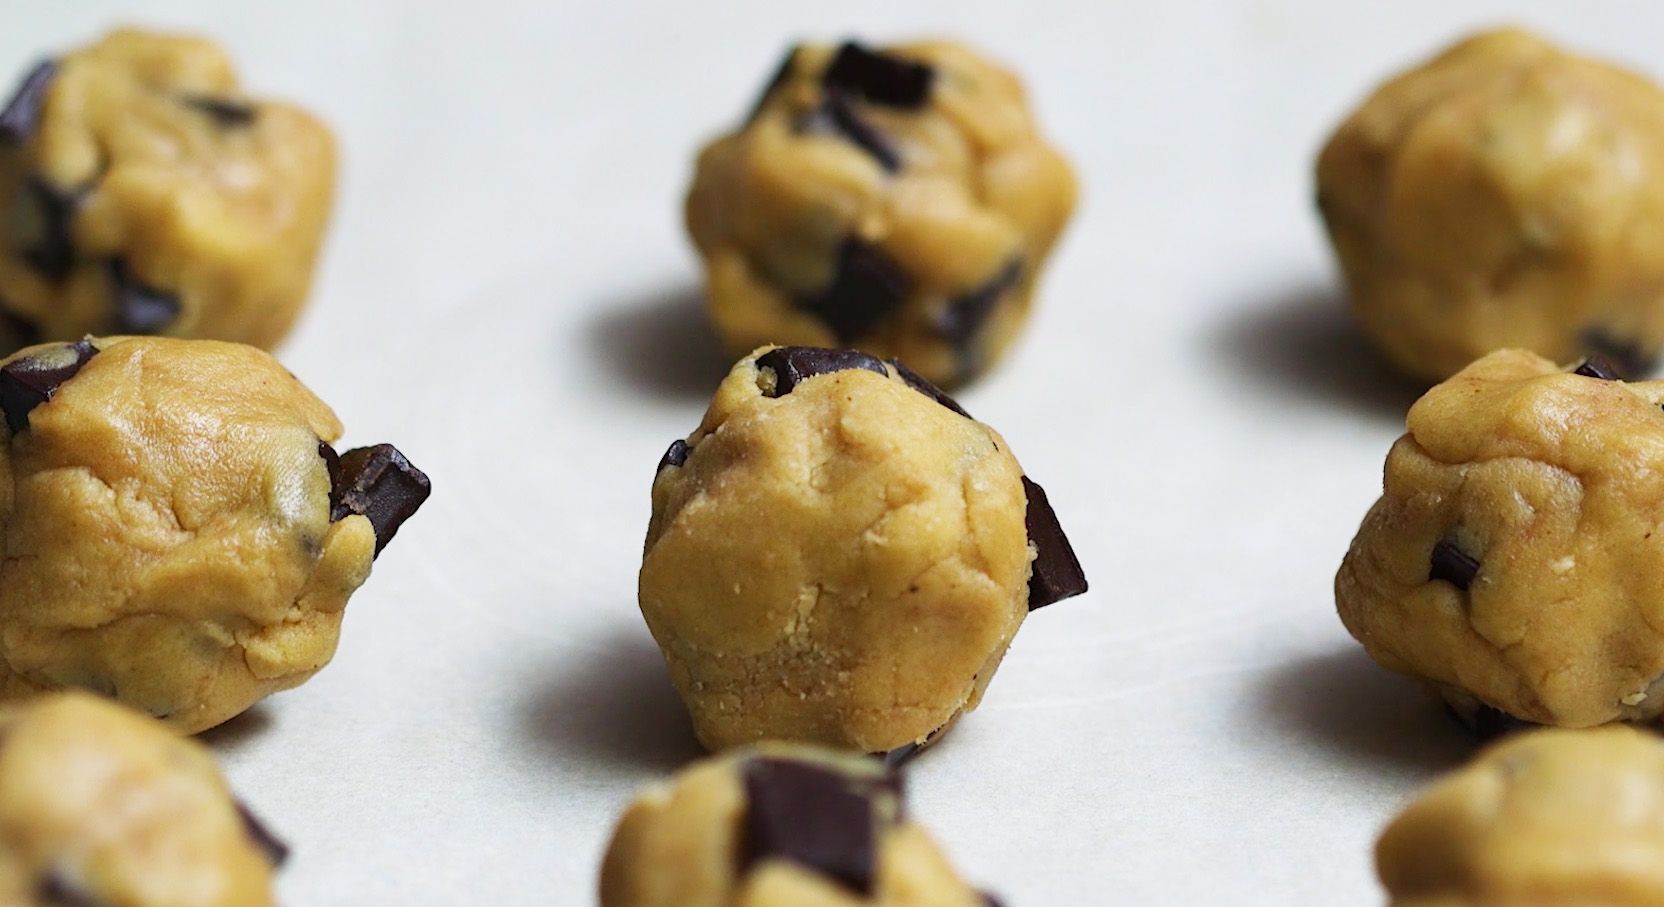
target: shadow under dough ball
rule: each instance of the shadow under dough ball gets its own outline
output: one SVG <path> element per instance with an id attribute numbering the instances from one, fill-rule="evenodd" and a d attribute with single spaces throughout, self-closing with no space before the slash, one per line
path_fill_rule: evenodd
<path id="1" fill-rule="evenodd" d="M 347 598 L 369 577 L 372 561 L 429 494 L 429 480 L 389 444 L 335 453 L 341 425 L 332 411 L 268 354 L 241 344 L 156 338 L 91 339 L 27 348 L 0 362 L 0 407 L 6 427 L 0 450 L 0 526 L 6 555 L 0 562 L 0 699 L 26 698 L 47 690 L 82 687 L 160 718 L 177 731 L 193 734 L 229 720 L 267 695 L 302 684 L 332 659 Z"/>
<path id="2" fill-rule="evenodd" d="M 1632 378 L 1651 369 L 1664 342 L 1664 245 L 1654 236 L 1664 216 L 1664 92 L 1639 74 L 1567 52 L 1525 32 L 1512 29 L 1477 34 L 1385 83 L 1340 125 L 1321 153 L 1316 166 L 1317 203 L 1349 286 L 1353 309 L 1369 337 L 1404 371 L 1430 381 L 1441 380 L 1495 348 L 1526 348 L 1560 363 L 1598 353 Z"/>
<path id="3" fill-rule="evenodd" d="M 305 303 L 331 206 L 335 165 L 334 143 L 326 126 L 298 107 L 245 96 L 226 53 L 205 39 L 122 29 L 87 47 L 38 64 L 26 74 L 0 114 L 0 355 L 42 341 L 72 341 L 88 334 L 154 334 L 235 341 L 269 349 L 284 337 Z"/>
<path id="4" fill-rule="evenodd" d="M 954 42 L 924 42 L 872 50 L 850 41 L 840 46 L 804 45 L 791 49 L 760 94 L 748 120 L 702 149 L 686 204 L 687 227 L 705 263 L 709 309 L 716 326 L 734 356 L 768 343 L 857 348 L 906 361 L 933 382 L 948 386 L 969 380 L 997 362 L 1026 320 L 1046 258 L 1073 211 L 1077 192 L 1070 165 L 1039 134 L 1018 78 L 985 57 Z"/>
<path id="5" fill-rule="evenodd" d="M 1041 488 L 1025 477 L 1004 440 L 907 367 L 856 351 L 777 346 L 760 350 L 735 364 L 692 437 L 672 444 L 652 484 L 652 511 L 639 587 L 639 603 L 703 744 L 714 751 L 765 739 L 797 741 L 906 758 L 975 706 L 1028 612 L 1086 590 L 1085 576 Z"/>
<path id="6" fill-rule="evenodd" d="M 1386 460 L 1384 493 L 1367 514 L 1334 581 L 1339 617 L 1378 663 L 1427 682 L 1475 729 L 1488 734 L 1514 729 L 1520 722 L 1581 728 L 1619 721 L 1655 721 L 1664 711 L 1664 639 L 1657 630 L 1664 607 L 1664 475 L 1664 382 L 1624 383 L 1597 361 L 1567 371 L 1526 350 L 1494 351 L 1430 391 L 1408 412 L 1407 433 L 1394 444 Z"/>

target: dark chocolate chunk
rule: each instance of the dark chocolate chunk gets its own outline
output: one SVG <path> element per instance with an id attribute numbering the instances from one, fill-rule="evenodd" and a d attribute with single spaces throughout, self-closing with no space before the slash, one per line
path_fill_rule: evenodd
<path id="1" fill-rule="evenodd" d="M 876 847 L 879 819 L 872 802 L 873 784 L 864 789 L 858 781 L 826 768 L 800 762 L 769 758 L 755 758 L 743 764 L 742 778 L 748 803 L 743 825 L 742 870 L 764 859 L 783 859 L 811 869 L 863 896 L 871 894 L 877 867 Z"/>
<path id="2" fill-rule="evenodd" d="M 684 439 L 676 439 L 669 447 L 660 460 L 656 471 L 661 471 L 667 467 L 681 467 L 686 461 L 690 448 Z"/>
<path id="3" fill-rule="evenodd" d="M 887 173 L 899 172 L 901 165 L 900 154 L 888 137 L 865 119 L 842 92 L 828 91 L 819 107 L 805 115 L 797 124 L 799 130 L 806 132 L 829 132 L 841 135 L 873 157 Z"/>
<path id="4" fill-rule="evenodd" d="M 340 488 L 342 487 L 340 458 L 336 450 L 328 443 L 320 440 L 318 448 L 319 455 L 325 462 L 326 468 L 331 484 L 331 494 L 330 498 L 332 511 L 338 501 Z"/>
<path id="5" fill-rule="evenodd" d="M 24 141 L 33 134 L 38 125 L 45 98 L 58 69 L 56 61 L 47 59 L 37 64 L 23 79 L 11 98 L 0 112 L 0 142 L 16 144 Z"/>
<path id="6" fill-rule="evenodd" d="M 959 347 L 969 346 L 1005 294 L 1019 283 L 1022 273 L 1022 260 L 1018 258 L 1011 261 L 996 275 L 985 284 L 963 295 L 950 299 L 937 321 L 936 328 L 943 337 Z"/>
<path id="7" fill-rule="evenodd" d="M 1089 586 L 1077 557 L 1042 487 L 1023 475 L 1022 482 L 1027 501 L 1025 520 L 1029 541 L 1037 548 L 1029 583 L 1029 611 L 1084 593 Z"/>
<path id="8" fill-rule="evenodd" d="M 886 768 L 896 769 L 912 761 L 924 747 L 924 744 L 915 741 L 885 752 L 872 754 L 882 761 Z"/>
<path id="9" fill-rule="evenodd" d="M 902 269 L 879 250 L 855 238 L 848 238 L 841 244 L 832 280 L 822 292 L 797 299 L 798 306 L 817 316 L 834 334 L 840 343 L 850 343 L 868 333 L 880 320 L 900 307 L 911 290 L 912 281 Z"/>
<path id="10" fill-rule="evenodd" d="M 122 259 L 112 259 L 109 263 L 109 271 L 113 289 L 113 306 L 116 331 L 122 334 L 154 334 L 164 329 L 177 318 L 180 310 L 180 302 L 177 296 L 144 284 L 133 275 Z"/>
<path id="11" fill-rule="evenodd" d="M 1626 380 L 1636 380 L 1654 371 L 1658 362 L 1658 354 L 1646 352 L 1638 343 L 1622 340 L 1602 330 L 1591 329 L 1582 334 L 1583 345 L 1596 356 L 1606 361 L 1619 378 Z"/>
<path id="12" fill-rule="evenodd" d="M 935 77 L 935 70 L 929 65 L 870 50 L 854 42 L 846 42 L 839 49 L 822 77 L 823 86 L 845 90 L 873 103 L 902 108 L 917 108 L 928 102 Z"/>
<path id="13" fill-rule="evenodd" d="M 853 369 L 862 369 L 889 377 L 882 361 L 868 354 L 853 350 L 835 350 L 810 347 L 778 347 L 759 357 L 756 361 L 757 368 L 772 370 L 776 378 L 771 397 L 783 396 L 792 392 L 799 383 L 812 377 Z"/>
<path id="14" fill-rule="evenodd" d="M 748 124 L 755 120 L 775 91 L 788 81 L 794 70 L 799 48 L 795 45 L 789 49 L 772 74 L 752 106 L 746 118 Z"/>
<path id="15" fill-rule="evenodd" d="M 1620 376 L 1615 366 L 1600 356 L 1590 356 L 1574 369 L 1574 374 L 1606 381 L 1620 380 Z"/>
<path id="16" fill-rule="evenodd" d="M 1449 715 L 1469 730 L 1482 742 L 1493 740 L 1499 737 L 1537 727 L 1535 723 L 1521 719 L 1486 704 L 1480 703 L 1475 708 L 1471 716 L 1464 716 L 1453 707 L 1446 705 L 1446 710 Z"/>
<path id="17" fill-rule="evenodd" d="M 104 902 L 94 894 L 86 890 L 59 871 L 50 871 L 41 877 L 36 887 L 35 898 L 43 907 L 104 907 Z"/>
<path id="18" fill-rule="evenodd" d="M 13 437 L 28 429 L 29 414 L 37 407 L 49 401 L 57 392 L 63 383 L 73 378 L 98 351 L 88 340 L 82 340 L 55 350 L 16 360 L 0 367 L 0 408 Z"/>
<path id="19" fill-rule="evenodd" d="M 912 388 L 931 398 L 944 407 L 966 418 L 971 418 L 967 411 L 950 396 L 938 388 L 932 383 L 897 359 L 892 359 L 888 362 L 896 370 L 899 377 Z"/>
<path id="20" fill-rule="evenodd" d="M 431 484 L 427 476 L 408 461 L 403 454 L 390 444 L 379 444 L 369 447 L 354 449 L 340 456 L 337 473 L 332 475 L 331 521 L 337 521 L 351 514 L 364 515 L 370 520 L 376 535 L 375 555 L 379 555 L 403 523 L 418 510 L 431 493 Z"/>
<path id="21" fill-rule="evenodd" d="M 984 891 L 979 893 L 984 903 L 985 907 L 1004 907 L 1004 903 L 995 895 L 989 892 Z"/>
<path id="22" fill-rule="evenodd" d="M 76 252 L 73 240 L 73 219 L 85 193 L 62 190 L 37 177 L 30 177 L 26 183 L 29 201 L 33 205 L 38 233 L 33 242 L 20 251 L 24 260 L 41 275 L 53 281 L 60 281 L 68 276 L 75 263 Z"/>
<path id="23" fill-rule="evenodd" d="M 286 862 L 290 854 L 290 847 L 283 841 L 274 835 L 242 801 L 237 800 L 234 804 L 247 835 L 265 855 L 273 868 L 281 868 Z"/>
<path id="24" fill-rule="evenodd" d="M 180 104 L 205 114 L 214 120 L 221 128 L 242 128 L 252 124 L 258 113 L 257 108 L 248 102 L 222 97 L 207 95 L 184 95 L 179 98 Z"/>
<path id="25" fill-rule="evenodd" d="M 1464 553 L 1453 543 L 1447 540 L 1441 540 L 1434 545 L 1431 553 L 1429 579 L 1445 581 L 1463 591 L 1467 591 L 1475 578 L 1480 566 L 1478 561 Z"/>

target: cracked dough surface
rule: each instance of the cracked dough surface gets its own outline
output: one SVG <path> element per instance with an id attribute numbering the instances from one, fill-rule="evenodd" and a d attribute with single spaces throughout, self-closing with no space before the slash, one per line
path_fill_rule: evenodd
<path id="1" fill-rule="evenodd" d="M 342 428 L 332 411 L 269 355 L 244 345 L 159 338 L 113 338 L 95 341 L 100 351 L 28 415 L 28 428 L 0 447 L 0 525 L 5 551 L 0 564 L 0 695 L 14 699 L 61 687 L 86 687 L 164 720 L 178 731 L 193 733 L 229 720 L 269 694 L 301 684 L 332 658 L 346 601 L 370 573 L 376 537 L 368 519 L 354 514 L 331 524 L 331 479 L 318 443 L 336 440 Z M 51 352 L 53 346 L 23 350 L 3 362 Z"/>
<path id="2" fill-rule="evenodd" d="M 1510 350 L 1490 354 L 1428 392 L 1409 412 L 1408 433 L 1396 442 L 1386 460 L 1384 494 L 1366 516 L 1335 580 L 1339 614 L 1349 630 L 1382 665 L 1435 683 L 1460 707 L 1466 694 L 1528 722 L 1575 727 L 1654 718 L 1664 709 L 1664 558 L 1664 469 L 1664 382 L 1625 383 L 1569 373 L 1530 352 Z M 1447 541 L 1479 564 L 1468 590 L 1430 576 L 1432 549 Z"/>
<path id="3" fill-rule="evenodd" d="M 1395 907 L 1643 907 L 1664 903 L 1664 741 L 1624 726 L 1592 730 L 1543 730 L 1520 735 L 1490 748 L 1468 766 L 1442 780 L 1417 799 L 1384 832 L 1376 851 L 1378 871 Z"/>
<path id="4" fill-rule="evenodd" d="M 652 487 L 653 508 L 639 584 L 639 604 L 705 746 L 715 750 L 764 739 L 794 740 L 868 752 L 886 751 L 923 740 L 975 706 L 1026 614 L 1030 559 L 1020 467 L 999 435 L 987 426 L 953 412 L 894 376 L 853 369 L 808 378 L 782 397 L 767 397 L 758 382 L 773 375 L 755 364 L 760 351 L 740 361 L 718 389 L 681 465 L 661 468 Z"/>
<path id="5" fill-rule="evenodd" d="M 0 902 L 11 907 L 80 907 L 261 907 L 272 904 L 270 861 L 248 831 L 208 750 L 137 714 L 83 693 L 50 696 L 30 705 L 0 708 Z"/>
<path id="6" fill-rule="evenodd" d="M 1563 362 L 1588 352 L 1645 362 L 1664 346 L 1664 165 L 1664 91 L 1633 72 L 1559 50 L 1527 32 L 1512 29 L 1476 34 L 1383 85 L 1335 131 L 1316 163 L 1319 203 L 1351 290 L 1352 305 L 1367 332 L 1398 366 L 1422 378 L 1441 380 L 1492 349 L 1519 346 Z"/>

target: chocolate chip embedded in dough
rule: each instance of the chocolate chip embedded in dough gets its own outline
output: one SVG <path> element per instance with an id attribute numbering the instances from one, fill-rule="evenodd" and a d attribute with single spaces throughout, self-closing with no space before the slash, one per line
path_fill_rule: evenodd
<path id="1" fill-rule="evenodd" d="M 1470 715 L 1465 715 L 1447 703 L 1446 710 L 1451 717 L 1474 734 L 1476 738 L 1482 742 L 1488 741 L 1510 734 L 1538 727 L 1535 723 L 1522 719 L 1483 703 L 1478 703 Z"/>
<path id="2" fill-rule="evenodd" d="M 1585 348 L 1607 361 L 1620 378 L 1627 380 L 1636 380 L 1654 371 L 1658 363 L 1657 353 L 1649 354 L 1639 344 L 1621 339 L 1603 330 L 1592 329 L 1584 332 L 1582 338 Z"/>
<path id="3" fill-rule="evenodd" d="M 820 106 L 798 120 L 798 127 L 801 131 L 813 133 L 835 133 L 850 141 L 873 157 L 887 173 L 897 173 L 901 167 L 900 153 L 886 135 L 866 119 L 842 92 L 828 91 Z"/>
<path id="4" fill-rule="evenodd" d="M 207 95 L 184 95 L 179 98 L 180 103 L 187 107 L 207 115 L 217 123 L 220 127 L 230 129 L 247 127 L 252 124 L 258 115 L 258 110 L 254 105 L 244 101 L 223 97 Z"/>
<path id="5" fill-rule="evenodd" d="M 401 525 L 420 508 L 431 492 L 430 480 L 391 444 L 381 444 L 352 450 L 340 456 L 338 474 L 332 475 L 331 522 L 337 521 L 351 514 L 363 515 L 369 519 L 376 536 L 375 555 L 379 554 L 395 535 Z"/>
<path id="6" fill-rule="evenodd" d="M 37 64 L 21 81 L 18 87 L 4 108 L 0 108 L 0 143 L 18 144 L 28 139 L 36 131 L 47 94 L 59 68 L 56 60 L 46 60 Z"/>
<path id="7" fill-rule="evenodd" d="M 61 281 L 72 271 L 76 260 L 73 232 L 74 218 L 85 192 L 63 190 L 38 177 L 31 176 L 26 182 L 27 202 L 32 208 L 35 236 L 20 251 L 21 256 L 33 269 L 49 280 Z"/>
<path id="8" fill-rule="evenodd" d="M 878 249 L 852 236 L 840 245 L 831 281 L 823 291 L 796 299 L 799 307 L 815 315 L 829 328 L 840 343 L 850 343 L 865 335 L 881 320 L 901 307 L 912 289 L 912 280 L 901 267 Z"/>
<path id="9" fill-rule="evenodd" d="M 684 439 L 676 439 L 671 444 L 659 462 L 656 472 L 661 471 L 668 467 L 680 468 L 686 461 L 690 448 Z"/>
<path id="10" fill-rule="evenodd" d="M 36 885 L 35 900 L 43 907 L 105 907 L 105 902 L 60 871 L 52 870 L 42 876 Z"/>
<path id="11" fill-rule="evenodd" d="M 271 832 L 257 816 L 242 801 L 236 800 L 234 805 L 247 835 L 264 854 L 273 868 L 280 868 L 286 863 L 291 851 L 287 844 Z"/>
<path id="12" fill-rule="evenodd" d="M 795 45 L 789 49 L 772 74 L 752 106 L 746 118 L 748 124 L 756 119 L 776 90 L 789 80 L 795 68 L 799 47 Z"/>
<path id="13" fill-rule="evenodd" d="M 929 65 L 870 50 L 851 40 L 841 46 L 822 76 L 823 86 L 845 90 L 873 103 L 907 109 L 917 109 L 928 102 L 935 79 L 935 69 Z"/>
<path id="14" fill-rule="evenodd" d="M 944 407 L 966 418 L 971 418 L 967 411 L 952 397 L 939 389 L 932 383 L 897 359 L 892 359 L 888 362 L 896 370 L 899 377 L 912 388 L 931 398 Z"/>
<path id="15" fill-rule="evenodd" d="M 0 408 L 13 437 L 28 429 L 30 413 L 37 407 L 48 402 L 65 382 L 73 378 L 98 351 L 89 341 L 84 340 L 15 360 L 0 367 Z"/>
<path id="16" fill-rule="evenodd" d="M 950 300 L 937 320 L 937 331 L 946 339 L 960 347 L 968 346 L 978 335 L 981 329 L 1006 293 L 1017 285 L 1022 275 L 1022 260 L 1018 258 L 1011 261 L 989 281 L 965 294 Z"/>
<path id="17" fill-rule="evenodd" d="M 1036 552 L 1030 575 L 1028 608 L 1031 612 L 1039 608 L 1087 592 L 1088 583 L 1078 559 L 1042 487 L 1024 475 L 1021 479 L 1027 501 L 1025 520 L 1028 537 Z"/>
<path id="18" fill-rule="evenodd" d="M 113 289 L 112 300 L 114 322 L 117 333 L 141 335 L 155 334 L 166 328 L 178 318 L 181 305 L 177 296 L 145 284 L 134 275 L 122 259 L 112 259 L 108 266 Z"/>
<path id="19" fill-rule="evenodd" d="M 855 350 L 838 350 L 809 347 L 778 347 L 756 358 L 756 368 L 771 370 L 774 376 L 773 392 L 764 394 L 772 398 L 790 394 L 801 382 L 813 377 L 853 369 L 866 370 L 888 377 L 883 362 L 875 357 Z"/>
<path id="20" fill-rule="evenodd" d="M 1619 370 L 1610 362 L 1599 356 L 1590 356 L 1574 369 L 1574 374 L 1606 381 L 1620 380 Z"/>
<path id="21" fill-rule="evenodd" d="M 1430 558 L 1429 580 L 1443 580 L 1463 591 L 1468 591 L 1480 567 L 1479 562 L 1462 551 L 1451 541 L 1441 540 L 1434 545 Z"/>
<path id="22" fill-rule="evenodd" d="M 782 859 L 810 869 L 863 896 L 871 894 L 877 869 L 877 844 L 879 819 L 870 794 L 841 773 L 801 762 L 769 758 L 753 758 L 744 764 L 741 771 L 747 802 L 742 835 L 742 869 L 748 869 L 761 860 Z"/>

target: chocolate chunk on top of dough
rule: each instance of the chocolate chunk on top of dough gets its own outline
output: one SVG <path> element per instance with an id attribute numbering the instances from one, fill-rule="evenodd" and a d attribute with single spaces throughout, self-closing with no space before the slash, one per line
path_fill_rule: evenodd
<path id="1" fill-rule="evenodd" d="M 764 392 L 767 397 L 779 397 L 789 394 L 802 382 L 812 377 L 853 369 L 861 369 L 889 377 L 883 362 L 875 357 L 855 350 L 838 350 L 809 347 L 778 347 L 756 358 L 756 368 L 770 370 L 774 377 L 772 392 Z"/>
<path id="2" fill-rule="evenodd" d="M 55 869 L 47 872 L 40 878 L 36 886 L 35 899 L 45 907 L 105 907 L 105 902 L 60 871 Z"/>
<path id="3" fill-rule="evenodd" d="M 842 91 L 828 91 L 820 106 L 806 114 L 797 124 L 801 131 L 812 133 L 836 133 L 870 154 L 888 174 L 899 172 L 901 165 L 900 153 L 888 137 L 863 117 Z"/>
<path id="4" fill-rule="evenodd" d="M 36 131 L 46 96 L 59 67 L 55 60 L 46 60 L 39 63 L 24 77 L 11 98 L 0 112 L 0 142 L 16 144 L 23 142 Z"/>
<path id="5" fill-rule="evenodd" d="M 286 862 L 290 854 L 290 847 L 270 831 L 258 817 L 241 800 L 235 800 L 234 805 L 247 835 L 265 855 L 273 868 L 281 868 Z"/>
<path id="6" fill-rule="evenodd" d="M 676 439 L 671 444 L 659 462 L 656 472 L 661 471 L 668 467 L 681 467 L 686 461 L 690 448 L 684 439 Z"/>
<path id="7" fill-rule="evenodd" d="M 432 492 L 429 478 L 391 444 L 379 444 L 369 447 L 354 449 L 340 456 L 338 466 L 332 471 L 331 522 L 337 521 L 351 514 L 363 515 L 369 519 L 376 536 L 375 555 L 379 554 L 406 520 L 416 512 Z"/>
<path id="8" fill-rule="evenodd" d="M 901 267 L 878 249 L 851 236 L 840 245 L 831 281 L 823 291 L 796 299 L 797 305 L 817 316 L 833 333 L 840 343 L 849 343 L 869 332 L 880 320 L 901 307 L 912 288 L 912 280 Z"/>
<path id="9" fill-rule="evenodd" d="M 1574 374 L 1606 381 L 1620 380 L 1619 370 L 1611 363 L 1602 357 L 1598 356 L 1590 356 L 1574 369 Z"/>
<path id="10" fill-rule="evenodd" d="M 968 412 L 952 397 L 939 389 L 931 382 L 911 369 L 898 359 L 892 359 L 888 361 L 896 371 L 898 376 L 909 386 L 934 400 L 939 404 L 963 417 L 971 418 Z"/>
<path id="11" fill-rule="evenodd" d="M 1634 380 L 1652 372 L 1657 364 L 1657 355 L 1650 355 L 1638 344 L 1620 339 L 1602 330 L 1590 329 L 1582 335 L 1584 346 L 1590 351 L 1609 362 L 1618 375 L 1625 380 Z"/>
<path id="12" fill-rule="evenodd" d="M 872 103 L 907 109 L 917 109 L 928 102 L 935 79 L 935 69 L 929 65 L 870 50 L 851 40 L 841 46 L 822 76 L 823 85 L 848 91 Z"/>
<path id="13" fill-rule="evenodd" d="M 0 368 L 0 407 L 13 437 L 28 429 L 30 413 L 37 407 L 49 401 L 58 391 L 63 383 L 73 378 L 98 351 L 88 340 L 83 340 L 9 362 Z"/>
<path id="14" fill-rule="evenodd" d="M 795 68 L 799 47 L 794 44 L 786 53 L 766 83 L 753 104 L 746 118 L 748 124 L 755 120 L 775 92 L 789 80 Z"/>
<path id="15" fill-rule="evenodd" d="M 257 115 L 257 107 L 247 102 L 230 98 L 208 95 L 182 95 L 179 99 L 183 105 L 207 115 L 223 128 L 237 128 L 246 127 L 253 123 Z"/>
<path id="16" fill-rule="evenodd" d="M 143 335 L 154 334 L 164 329 L 176 320 L 180 311 L 180 302 L 177 296 L 147 285 L 138 279 L 122 259 L 112 259 L 109 263 L 109 274 L 113 289 L 112 300 L 114 321 L 117 333 Z"/>
<path id="17" fill-rule="evenodd" d="M 1029 583 L 1029 611 L 1084 593 L 1089 587 L 1078 559 L 1042 487 L 1025 476 L 1021 479 L 1027 501 L 1025 519 L 1027 534 L 1036 551 Z"/>
<path id="18" fill-rule="evenodd" d="M 949 300 L 936 323 L 937 330 L 946 339 L 958 346 L 964 347 L 977 337 L 981 329 L 1006 293 L 1018 284 L 1022 274 L 1022 260 L 1018 258 L 1012 260 L 987 282 L 965 294 Z"/>
<path id="19" fill-rule="evenodd" d="M 1467 591 L 1475 578 L 1480 566 L 1479 562 L 1462 551 L 1453 543 L 1447 540 L 1441 540 L 1434 545 L 1430 558 L 1429 580 L 1443 580 L 1463 591 Z"/>
<path id="20" fill-rule="evenodd" d="M 820 766 L 790 760 L 760 757 L 746 761 L 741 770 L 747 803 L 742 829 L 742 870 L 766 859 L 783 859 L 811 869 L 863 896 L 871 895 L 877 870 L 877 843 L 881 825 L 899 818 L 900 786 L 893 776 L 863 781 Z M 893 797 L 895 803 L 889 811 L 879 809 L 874 799 L 883 793 Z"/>

